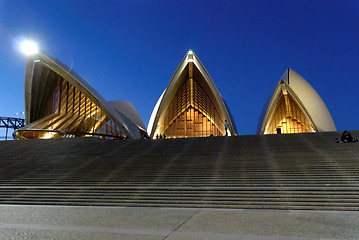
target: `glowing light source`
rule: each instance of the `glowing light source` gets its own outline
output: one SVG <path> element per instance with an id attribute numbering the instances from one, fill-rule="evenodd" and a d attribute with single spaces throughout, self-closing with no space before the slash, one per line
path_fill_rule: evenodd
<path id="1" fill-rule="evenodd" d="M 27 55 L 31 55 L 37 53 L 38 51 L 38 47 L 36 43 L 32 41 L 27 40 L 27 41 L 22 42 L 20 47 L 22 52 Z"/>
<path id="2" fill-rule="evenodd" d="M 55 134 L 55 132 L 48 132 L 46 133 L 40 138 L 44 139 L 48 139 L 52 138 Z"/>

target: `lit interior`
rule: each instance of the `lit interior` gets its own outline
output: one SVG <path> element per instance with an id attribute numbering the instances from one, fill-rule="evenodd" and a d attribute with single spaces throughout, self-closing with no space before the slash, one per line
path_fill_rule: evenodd
<path id="1" fill-rule="evenodd" d="M 107 138 L 125 138 L 123 134 L 110 118 L 93 102 L 81 91 L 62 77 L 39 62 L 35 64 L 34 73 L 35 81 L 41 81 L 32 94 L 30 123 L 17 132 L 19 138 L 51 138 L 69 136 L 76 137 L 95 136 Z"/>
<path id="2" fill-rule="evenodd" d="M 181 87 L 179 88 L 158 124 L 156 129 L 155 138 L 160 135 L 172 138 L 197 137 L 207 137 L 211 135 L 217 136 L 221 136 L 225 135 L 223 116 L 219 115 L 218 107 L 214 104 L 215 100 L 211 95 L 203 77 L 196 68 L 192 62 L 189 62 L 185 70 L 186 72 Z"/>
<path id="3" fill-rule="evenodd" d="M 267 124 L 265 130 L 264 134 L 278 134 L 278 128 L 281 134 L 298 133 L 315 132 L 315 131 L 308 117 L 299 105 L 290 94 L 288 94 L 287 90 L 283 89 L 280 94 L 277 101 L 276 107 L 275 107 L 270 120 Z"/>

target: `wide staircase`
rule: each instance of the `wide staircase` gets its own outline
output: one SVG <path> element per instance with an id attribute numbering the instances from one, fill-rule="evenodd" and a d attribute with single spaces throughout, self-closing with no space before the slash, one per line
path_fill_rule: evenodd
<path id="1" fill-rule="evenodd" d="M 336 143 L 336 138 L 341 136 L 341 132 L 328 133 L 252 136 L 143 140 L 117 141 L 102 140 L 95 138 L 71 138 L 44 140 L 0 141 L 0 204 L 74 205 L 95 206 L 170 207 L 197 208 L 278 209 L 352 210 L 359 211 L 359 143 Z M 359 132 L 352 132 L 356 137 Z"/>

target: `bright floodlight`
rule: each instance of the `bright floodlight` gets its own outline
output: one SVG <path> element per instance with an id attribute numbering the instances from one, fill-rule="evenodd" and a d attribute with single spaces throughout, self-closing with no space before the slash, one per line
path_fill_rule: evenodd
<path id="1" fill-rule="evenodd" d="M 25 42 L 21 43 L 21 51 L 27 55 L 31 55 L 34 54 L 38 52 L 38 48 L 37 44 L 31 41 L 23 41 Z"/>

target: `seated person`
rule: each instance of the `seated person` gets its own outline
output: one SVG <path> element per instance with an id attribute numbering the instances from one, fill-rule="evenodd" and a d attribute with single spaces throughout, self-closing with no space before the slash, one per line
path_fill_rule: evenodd
<path id="1" fill-rule="evenodd" d="M 341 141 L 344 142 L 351 142 L 353 141 L 353 137 L 351 135 L 348 131 L 344 131 L 342 135 Z"/>

